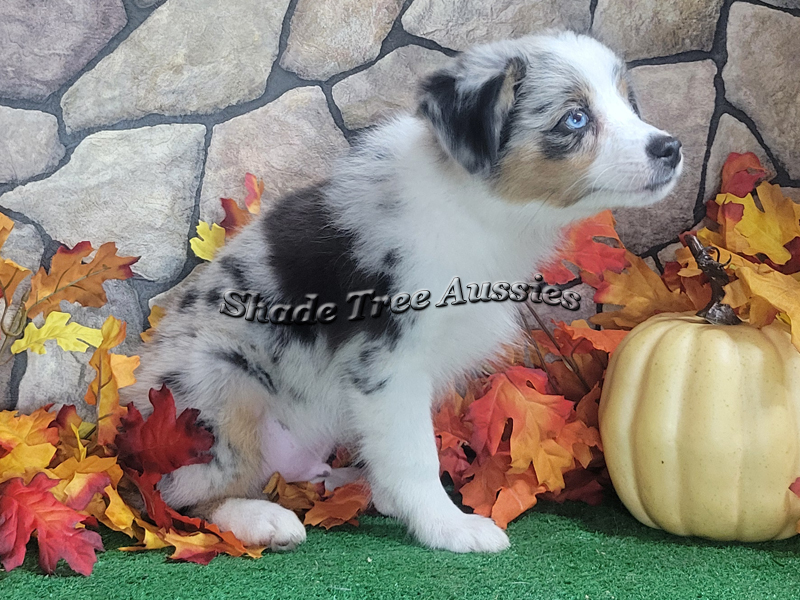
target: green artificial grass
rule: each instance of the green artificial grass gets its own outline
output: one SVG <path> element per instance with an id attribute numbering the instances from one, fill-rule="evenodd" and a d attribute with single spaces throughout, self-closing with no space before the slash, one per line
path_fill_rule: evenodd
<path id="1" fill-rule="evenodd" d="M 399 523 L 380 517 L 363 517 L 359 528 L 347 526 L 329 531 L 310 529 L 307 542 L 292 554 L 268 554 L 258 560 L 220 556 L 206 566 L 168 561 L 167 550 L 131 553 L 115 550 L 131 542 L 123 535 L 104 531 L 105 553 L 101 554 L 90 578 L 74 575 L 62 562 L 55 576 L 41 575 L 32 548 L 23 566 L 10 573 L 0 572 L 0 597 L 6 600 L 153 598 L 158 599 L 289 599 L 372 600 L 404 598 L 439 599 L 573 599 L 580 600 L 609 599 L 662 600 L 697 599 L 800 599 L 800 538 L 760 544 L 731 544 L 676 537 L 645 527 L 634 520 L 615 498 L 596 508 L 576 503 L 561 505 L 543 502 L 509 527 L 512 549 L 497 555 L 461 555 L 425 549 L 410 542 Z"/>

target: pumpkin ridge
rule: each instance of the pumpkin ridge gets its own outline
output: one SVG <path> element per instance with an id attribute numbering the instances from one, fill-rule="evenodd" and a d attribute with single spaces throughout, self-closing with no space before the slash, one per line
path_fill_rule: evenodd
<path id="1" fill-rule="evenodd" d="M 649 520 L 658 528 L 662 528 L 660 523 L 654 516 L 653 512 L 648 507 L 648 503 L 642 501 L 641 487 L 644 476 L 642 472 L 644 468 L 639 461 L 633 461 L 634 486 L 639 504 Z M 626 434 L 629 441 L 629 456 L 634 457 L 639 455 L 637 449 L 639 445 L 638 439 L 633 430 L 636 423 L 640 422 L 646 402 L 639 401 L 635 403 L 633 414 Z M 640 350 L 641 355 L 650 356 L 655 348 L 663 341 L 664 336 L 668 334 L 670 330 L 674 329 L 674 324 L 667 321 L 661 321 L 652 325 L 660 330 L 656 336 L 650 335 L 655 339 L 648 340 L 649 344 Z M 643 369 L 639 370 L 639 376 L 635 381 L 635 385 L 630 385 L 631 389 L 641 389 L 652 373 L 653 361 L 648 361 Z"/>

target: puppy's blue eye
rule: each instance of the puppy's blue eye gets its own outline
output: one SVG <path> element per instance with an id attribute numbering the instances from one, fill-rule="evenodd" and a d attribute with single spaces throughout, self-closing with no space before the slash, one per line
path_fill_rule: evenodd
<path id="1" fill-rule="evenodd" d="M 571 110 L 566 116 L 564 123 L 570 129 L 579 130 L 587 126 L 589 121 L 588 115 L 583 110 Z"/>

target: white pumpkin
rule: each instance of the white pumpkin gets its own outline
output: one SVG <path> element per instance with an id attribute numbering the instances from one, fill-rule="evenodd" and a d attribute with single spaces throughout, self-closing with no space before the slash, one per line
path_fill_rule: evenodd
<path id="1" fill-rule="evenodd" d="M 800 500 L 788 487 L 800 474 L 800 353 L 792 346 L 787 328 L 778 322 L 760 330 L 745 324 L 732 326 L 713 325 L 692 314 L 660 314 L 635 327 L 611 356 L 600 403 L 599 424 L 608 470 L 619 497 L 634 516 L 644 524 L 680 535 L 694 535 L 720 540 L 760 541 L 794 536 L 800 515 Z"/>

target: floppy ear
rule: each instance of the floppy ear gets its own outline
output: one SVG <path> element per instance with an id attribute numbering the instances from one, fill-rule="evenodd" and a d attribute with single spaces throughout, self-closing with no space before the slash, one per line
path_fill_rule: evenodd
<path id="1" fill-rule="evenodd" d="M 521 58 L 510 58 L 493 72 L 484 68 L 475 68 L 472 74 L 470 65 L 460 61 L 455 67 L 436 72 L 423 82 L 419 110 L 433 125 L 440 143 L 452 157 L 473 174 L 488 175 L 497 160 L 503 126 L 514 104 L 518 83 L 524 78 L 526 70 L 525 64 Z"/>

